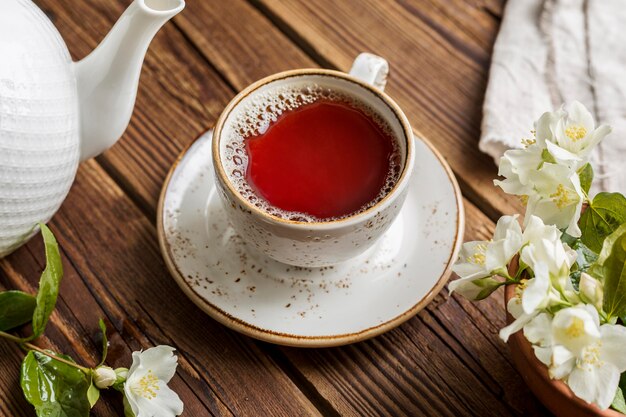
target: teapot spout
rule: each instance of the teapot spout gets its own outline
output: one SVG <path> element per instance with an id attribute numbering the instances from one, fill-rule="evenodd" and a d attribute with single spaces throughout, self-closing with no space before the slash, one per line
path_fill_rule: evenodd
<path id="1" fill-rule="evenodd" d="M 183 9 L 185 5 L 184 0 L 134 0 L 101 43 L 95 50 L 82 60 L 74 64 L 77 82 L 80 113 L 81 137 L 81 161 L 96 156 L 110 147 L 120 138 L 127 127 L 131 117 L 135 101 L 141 69 L 145 54 L 151 41 L 161 26 Z"/>

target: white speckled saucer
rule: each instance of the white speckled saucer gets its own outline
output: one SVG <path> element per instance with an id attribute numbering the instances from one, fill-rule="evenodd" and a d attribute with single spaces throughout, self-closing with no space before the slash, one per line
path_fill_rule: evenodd
<path id="1" fill-rule="evenodd" d="M 215 187 L 211 153 L 212 131 L 208 131 L 181 154 L 165 181 L 158 208 L 158 235 L 163 256 L 172 275 L 191 300 L 212 317 L 228 327 L 255 338 L 284 345 L 316 347 L 348 344 L 369 338 L 391 329 L 415 315 L 441 290 L 448 278 L 451 262 L 455 261 L 463 236 L 464 218 L 461 194 L 453 175 L 443 158 L 428 142 L 416 138 L 416 154 L 415 173 L 404 207 L 391 228 L 376 245 L 358 258 L 333 267 L 319 268 L 298 268 L 274 261 L 257 252 L 244 242 L 228 223 Z"/>

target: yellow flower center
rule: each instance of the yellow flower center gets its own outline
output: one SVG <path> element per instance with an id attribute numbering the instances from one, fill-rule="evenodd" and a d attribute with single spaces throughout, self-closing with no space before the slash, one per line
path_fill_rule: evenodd
<path id="1" fill-rule="evenodd" d="M 521 200 L 522 205 L 526 206 L 528 203 L 529 196 L 527 195 L 520 195 L 519 198 L 520 202 Z"/>
<path id="2" fill-rule="evenodd" d="M 582 359 L 577 365 L 578 368 L 585 369 L 583 365 L 587 365 L 587 370 L 590 370 L 588 366 L 596 366 L 598 367 L 604 365 L 604 361 L 600 360 L 600 352 L 601 342 L 597 342 L 597 343 L 593 345 L 586 348 L 581 359 Z"/>
<path id="3" fill-rule="evenodd" d="M 521 141 L 522 144 L 526 147 L 528 147 L 536 143 L 536 139 L 524 138 Z"/>
<path id="4" fill-rule="evenodd" d="M 138 385 L 134 387 L 133 391 L 138 395 L 143 397 L 147 399 L 153 399 L 157 396 L 156 392 L 160 389 L 158 385 L 158 379 L 152 372 L 150 369 L 147 374 L 142 377 L 139 381 Z"/>
<path id="5" fill-rule="evenodd" d="M 520 301 L 517 303 L 521 303 L 521 299 L 523 292 L 526 288 L 527 287 L 528 279 L 521 279 L 519 283 L 515 288 L 515 297 Z"/>
<path id="6" fill-rule="evenodd" d="M 571 126 L 570 126 L 565 129 L 565 133 L 571 140 L 575 142 L 583 138 L 587 135 L 587 130 L 584 126 L 580 125 L 573 125 Z"/>
<path id="7" fill-rule="evenodd" d="M 476 252 L 472 255 L 466 258 L 466 261 L 474 264 L 484 266 L 486 261 L 485 250 L 486 252 L 486 247 L 484 244 L 480 244 L 476 246 Z"/>
<path id="8" fill-rule="evenodd" d="M 572 200 L 569 195 L 568 190 L 562 185 L 564 184 L 559 184 L 556 189 L 555 193 L 548 195 L 559 209 L 562 209 L 568 205 L 572 202 Z"/>
<path id="9" fill-rule="evenodd" d="M 575 317 L 565 331 L 565 332 L 569 337 L 573 338 L 577 338 L 583 335 L 584 331 L 584 322 L 582 319 Z"/>

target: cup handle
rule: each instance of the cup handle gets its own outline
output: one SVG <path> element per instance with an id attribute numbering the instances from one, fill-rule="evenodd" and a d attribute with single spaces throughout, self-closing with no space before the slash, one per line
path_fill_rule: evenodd
<path id="1" fill-rule="evenodd" d="M 383 58 L 370 53 L 361 53 L 355 59 L 349 72 L 349 74 L 356 78 L 382 90 L 384 90 L 386 84 L 389 71 L 389 66 L 387 61 Z"/>

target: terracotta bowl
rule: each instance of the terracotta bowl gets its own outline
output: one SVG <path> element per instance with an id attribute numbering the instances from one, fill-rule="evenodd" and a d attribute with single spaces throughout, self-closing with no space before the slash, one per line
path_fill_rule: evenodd
<path id="1" fill-rule="evenodd" d="M 508 343 L 515 366 L 528 386 L 538 399 L 553 413 L 559 417 L 623 417 L 625 415 L 610 409 L 601 411 L 597 406 L 587 403 L 576 396 L 565 383 L 559 380 L 553 380 L 549 376 L 547 367 L 537 359 L 531 345 L 523 335 L 523 330 L 510 336 Z M 505 289 L 505 305 L 514 295 L 515 285 L 508 285 Z M 512 323 L 513 317 L 507 312 L 507 322 Z"/>

